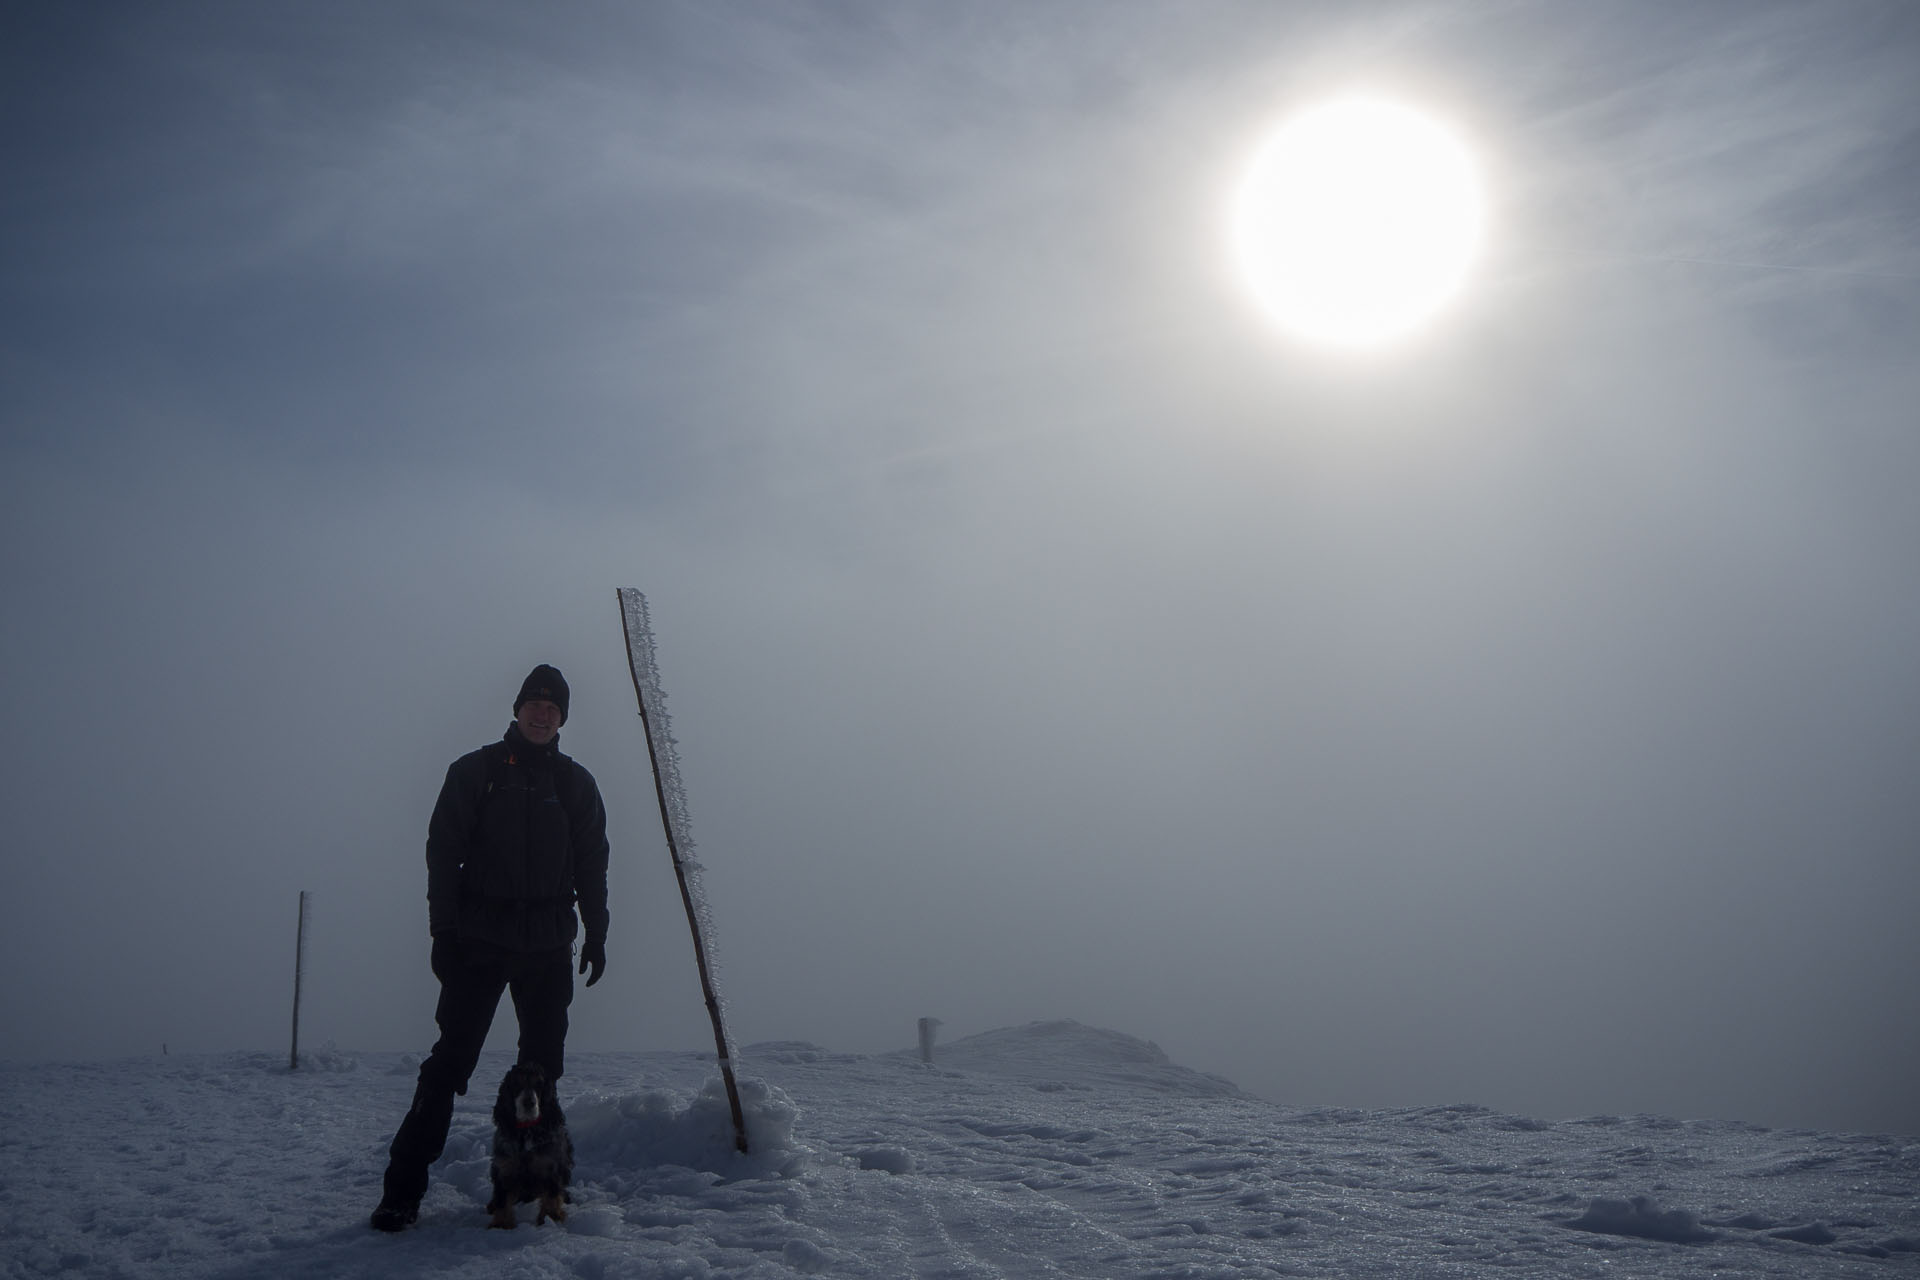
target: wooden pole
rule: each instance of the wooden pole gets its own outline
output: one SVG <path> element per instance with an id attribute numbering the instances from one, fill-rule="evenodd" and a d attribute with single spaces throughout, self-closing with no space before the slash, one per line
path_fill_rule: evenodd
<path id="1" fill-rule="evenodd" d="M 744 1116 L 733 1067 L 723 1013 L 712 977 L 697 910 L 673 822 L 654 733 L 641 678 L 633 631 L 628 621 L 628 593 L 642 609 L 645 600 L 635 588 L 617 589 L 629 663 L 665 835 L 690 928 L 702 992 L 714 1032 L 719 1066 L 729 1103 L 737 1150 L 744 1154 L 750 1150 Z M 646 637 L 651 651 L 651 636 Z"/>
<path id="2" fill-rule="evenodd" d="M 290 1052 L 290 1070 L 298 1071 L 298 1054 L 300 1010 L 304 963 L 304 935 L 307 918 L 308 893 L 301 890 L 299 897 L 298 920 L 296 934 L 296 956 L 292 1024 L 292 1040 Z"/>

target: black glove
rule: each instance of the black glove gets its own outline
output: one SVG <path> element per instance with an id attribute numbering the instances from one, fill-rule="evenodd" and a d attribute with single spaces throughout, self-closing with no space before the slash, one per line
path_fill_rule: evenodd
<path id="1" fill-rule="evenodd" d="M 578 972 L 584 975 L 591 971 L 584 985 L 589 988 L 599 981 L 603 974 L 606 964 L 605 941 L 588 940 L 581 949 Z"/>

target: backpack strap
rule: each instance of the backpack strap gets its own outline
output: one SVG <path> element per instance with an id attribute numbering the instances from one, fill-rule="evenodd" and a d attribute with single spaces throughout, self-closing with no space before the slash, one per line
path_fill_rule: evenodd
<path id="1" fill-rule="evenodd" d="M 483 808 L 494 792 L 507 786 L 509 769 L 518 764 L 511 747 L 504 741 L 485 747 L 485 775 L 480 802 Z M 547 771 L 554 798 L 569 810 L 569 815 L 578 790 L 576 765 L 572 759 L 562 753 L 555 753 L 553 769 Z"/>
<path id="2" fill-rule="evenodd" d="M 484 779 L 480 800 L 480 809 L 484 807 L 495 791 L 505 785 L 506 773 L 511 756 L 511 749 L 503 742 L 488 744 L 484 751 Z"/>

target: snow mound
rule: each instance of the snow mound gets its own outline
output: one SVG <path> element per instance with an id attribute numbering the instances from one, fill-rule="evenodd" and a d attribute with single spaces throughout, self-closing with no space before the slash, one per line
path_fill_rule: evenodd
<path id="1" fill-rule="evenodd" d="M 1699 1243 L 1716 1239 L 1715 1234 L 1703 1228 L 1694 1212 L 1678 1209 L 1664 1210 L 1648 1196 L 1634 1196 L 1627 1199 L 1607 1197 L 1595 1198 L 1581 1217 L 1567 1224 L 1572 1228 L 1585 1231 L 1675 1243 Z"/>
<path id="2" fill-rule="evenodd" d="M 911 1152 L 900 1146 L 889 1145 L 864 1148 L 853 1153 L 853 1157 L 861 1170 L 882 1171 L 897 1175 L 913 1172 L 915 1167 L 914 1159 Z"/>
<path id="3" fill-rule="evenodd" d="M 1193 1097 L 1252 1098 L 1232 1082 L 1173 1063 L 1156 1044 L 1126 1034 L 1065 1020 L 1039 1022 L 981 1033 L 936 1048 L 935 1066 L 1016 1080 L 1042 1092 L 1092 1091 L 1119 1088 Z"/>
<path id="4" fill-rule="evenodd" d="M 319 1048 L 298 1053 L 299 1070 L 338 1073 L 348 1073 L 359 1070 L 359 1060 L 357 1055 L 341 1052 L 331 1042 Z"/>
<path id="5" fill-rule="evenodd" d="M 731 1112 L 722 1081 L 716 1075 L 692 1098 L 664 1089 L 615 1094 L 589 1093 L 567 1104 L 567 1121 L 578 1161 L 602 1170 L 645 1170 L 669 1165 L 715 1173 L 728 1180 L 792 1176 L 810 1153 L 795 1142 L 793 1132 L 797 1110 L 786 1094 L 761 1080 L 738 1080 L 750 1151 L 744 1155 L 736 1150 Z"/>

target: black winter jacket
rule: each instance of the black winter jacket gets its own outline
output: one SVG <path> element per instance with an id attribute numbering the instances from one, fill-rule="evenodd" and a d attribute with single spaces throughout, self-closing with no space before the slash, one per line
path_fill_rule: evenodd
<path id="1" fill-rule="evenodd" d="M 426 847 L 430 932 L 529 952 L 568 946 L 576 935 L 575 902 L 589 943 L 604 943 L 608 929 L 607 876 L 609 854 L 603 801 L 591 773 L 557 750 L 558 738 L 543 747 L 530 744 L 512 724 L 501 741 L 464 755 L 450 765 L 431 819 Z"/>

